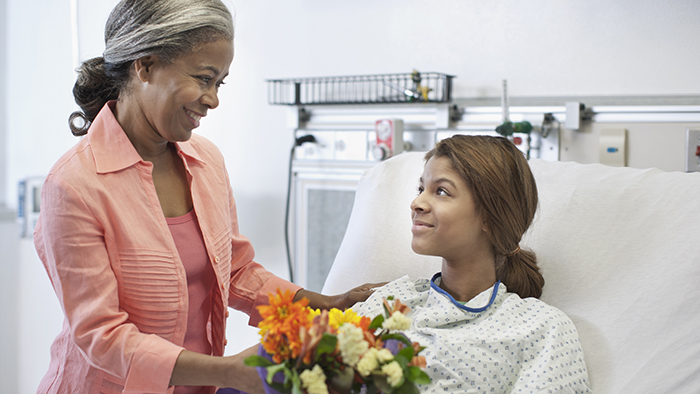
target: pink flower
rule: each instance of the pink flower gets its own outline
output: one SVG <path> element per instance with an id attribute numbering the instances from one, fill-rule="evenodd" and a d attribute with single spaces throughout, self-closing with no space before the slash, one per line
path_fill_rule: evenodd
<path id="1" fill-rule="evenodd" d="M 299 333 L 301 345 L 301 349 L 296 364 L 297 369 L 300 366 L 302 361 L 306 364 L 311 364 L 311 358 L 318 344 L 326 332 L 331 332 L 329 324 L 329 315 L 327 310 L 323 310 L 320 315 L 315 316 L 310 327 L 308 329 L 305 327 L 301 327 Z"/>

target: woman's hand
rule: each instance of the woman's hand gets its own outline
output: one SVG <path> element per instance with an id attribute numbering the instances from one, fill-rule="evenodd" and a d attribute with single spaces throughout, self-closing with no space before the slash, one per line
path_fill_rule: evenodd
<path id="1" fill-rule="evenodd" d="M 226 377 L 227 381 L 222 387 L 232 387 L 249 394 L 265 394 L 262 381 L 255 367 L 246 366 L 244 363 L 245 358 L 253 355 L 257 355 L 259 344 L 253 346 L 233 356 L 226 357 L 231 363 L 231 367 Z"/>
<path id="2" fill-rule="evenodd" d="M 327 309 L 336 308 L 342 310 L 349 308 L 355 304 L 355 303 L 364 301 L 371 295 L 375 288 L 385 285 L 388 282 L 384 282 L 380 283 L 367 283 L 354 288 L 342 294 L 330 296 L 324 295 L 303 289 L 299 290 L 295 295 L 294 300 L 295 302 L 303 297 L 309 298 L 309 306 L 315 309 Z"/>
<path id="3" fill-rule="evenodd" d="M 254 367 L 245 366 L 244 361 L 246 357 L 257 354 L 257 344 L 235 355 L 224 357 L 216 357 L 185 350 L 181 353 L 175 365 L 169 385 L 204 386 L 231 387 L 252 394 L 265 394 L 262 381 Z"/>

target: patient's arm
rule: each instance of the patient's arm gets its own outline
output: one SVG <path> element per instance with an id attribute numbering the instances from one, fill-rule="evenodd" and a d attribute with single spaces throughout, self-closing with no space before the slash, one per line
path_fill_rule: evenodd
<path id="1" fill-rule="evenodd" d="M 349 308 L 358 302 L 364 301 L 371 295 L 375 288 L 383 286 L 386 282 L 381 283 L 367 283 L 352 289 L 343 294 L 333 295 L 326 295 L 303 289 L 299 290 L 294 297 L 294 302 L 305 296 L 309 300 L 309 306 L 315 309 L 326 309 L 337 308 L 343 310 Z"/>

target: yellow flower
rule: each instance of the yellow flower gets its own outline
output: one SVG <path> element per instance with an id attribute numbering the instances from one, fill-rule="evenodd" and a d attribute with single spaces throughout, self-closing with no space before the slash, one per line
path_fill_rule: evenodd
<path id="1" fill-rule="evenodd" d="M 309 319 L 312 321 L 317 316 L 321 315 L 322 311 L 319 309 L 313 309 L 309 307 L 307 307 L 309 312 Z"/>
<path id="2" fill-rule="evenodd" d="M 332 308 L 329 312 L 329 323 L 332 328 L 336 329 L 345 323 L 351 323 L 358 326 L 362 318 L 362 317 L 358 315 L 351 309 L 346 309 L 344 312 L 336 308 Z"/>

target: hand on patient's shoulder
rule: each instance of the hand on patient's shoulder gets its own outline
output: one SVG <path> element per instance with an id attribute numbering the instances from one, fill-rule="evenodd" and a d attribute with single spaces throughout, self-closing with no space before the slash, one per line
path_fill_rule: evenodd
<path id="1" fill-rule="evenodd" d="M 350 290 L 344 294 L 341 295 L 340 306 L 335 306 L 339 309 L 343 310 L 351 307 L 359 302 L 364 302 L 368 297 L 374 293 L 376 289 L 385 286 L 388 282 L 382 282 L 380 283 L 366 283 Z"/>
<path id="2" fill-rule="evenodd" d="M 306 297 L 309 301 L 309 307 L 316 309 L 324 309 L 328 310 L 332 308 L 336 308 L 342 310 L 352 307 L 356 303 L 364 301 L 379 287 L 384 286 L 386 282 L 381 283 L 367 283 L 356 287 L 342 294 L 334 295 L 326 295 L 303 289 L 298 290 L 294 297 L 294 302 Z"/>
<path id="3" fill-rule="evenodd" d="M 364 316 L 375 316 L 383 312 L 383 299 L 398 299 L 410 308 L 420 304 L 426 292 L 430 288 L 429 279 L 421 278 L 414 280 L 410 279 L 408 275 L 407 275 L 388 283 L 377 289 L 368 297 L 366 301 L 356 304 L 351 308 L 357 313 Z"/>

